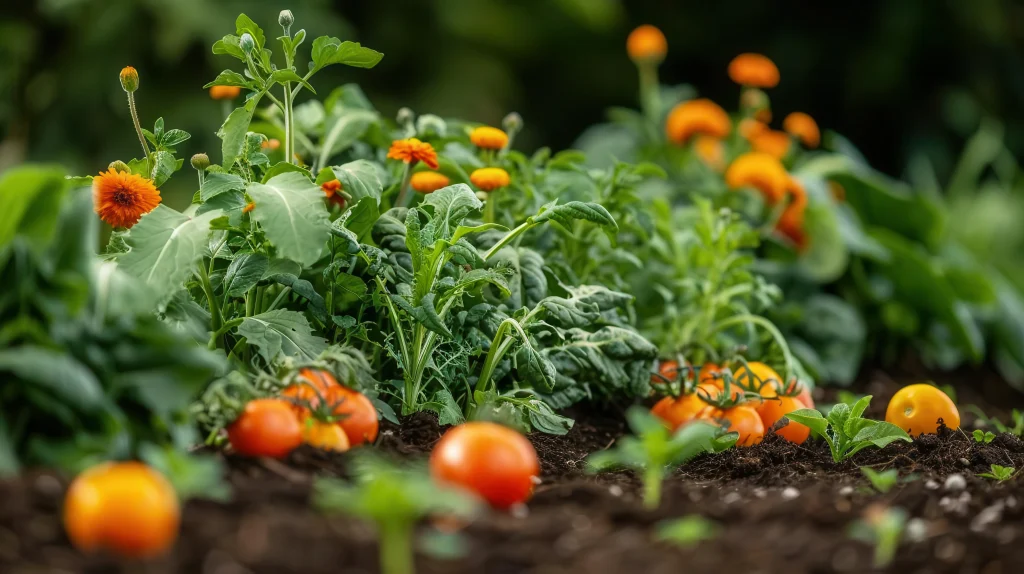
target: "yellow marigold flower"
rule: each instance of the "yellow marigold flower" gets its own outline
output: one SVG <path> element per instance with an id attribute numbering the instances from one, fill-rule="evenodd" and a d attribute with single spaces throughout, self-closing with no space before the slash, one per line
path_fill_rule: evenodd
<path id="1" fill-rule="evenodd" d="M 242 209 L 243 213 L 248 213 L 252 211 L 255 207 L 255 203 L 254 202 L 250 202 Z"/>
<path id="2" fill-rule="evenodd" d="M 412 175 L 410 183 L 414 190 L 421 193 L 428 194 L 451 184 L 449 178 L 440 173 L 432 171 L 420 171 Z"/>
<path id="3" fill-rule="evenodd" d="M 774 204 L 783 199 L 789 184 L 789 177 L 781 162 L 774 156 L 758 152 L 748 152 L 735 159 L 728 168 L 725 175 L 727 185 L 732 189 L 738 189 L 746 187 L 754 187 L 760 191 L 768 203 Z"/>
<path id="4" fill-rule="evenodd" d="M 733 59 L 728 66 L 729 77 L 735 82 L 744 86 L 763 88 L 771 88 L 777 86 L 780 80 L 780 72 L 774 63 L 764 55 L 752 53 L 744 53 Z"/>
<path id="5" fill-rule="evenodd" d="M 439 167 L 436 151 L 429 143 L 423 142 L 416 138 L 408 138 L 410 139 L 397 140 L 393 141 L 388 153 L 387 157 L 391 159 L 397 159 L 412 164 L 421 161 L 433 170 Z"/>
<path id="6" fill-rule="evenodd" d="M 106 172 L 102 172 L 93 179 L 93 191 L 94 209 L 101 219 L 114 227 L 130 228 L 137 223 L 140 217 L 156 208 L 161 202 L 160 192 L 154 187 L 153 182 L 138 175 L 127 172 L 119 172 L 111 168 Z"/>
<path id="7" fill-rule="evenodd" d="M 725 138 L 731 132 L 731 121 L 725 111 L 717 104 L 709 99 L 701 98 L 680 103 L 671 110 L 666 121 L 666 133 L 669 140 L 678 145 L 683 145 L 694 135 L 702 134 L 718 138 Z"/>
<path id="8" fill-rule="evenodd" d="M 215 100 L 232 100 L 238 97 L 241 92 L 241 88 L 237 86 L 228 86 L 218 85 L 216 86 L 212 86 L 209 91 L 210 97 Z"/>
<path id="9" fill-rule="evenodd" d="M 738 129 L 741 136 L 749 141 L 755 138 L 759 135 L 770 129 L 766 123 L 753 118 L 747 118 L 740 121 Z"/>
<path id="10" fill-rule="evenodd" d="M 503 168 L 488 167 L 478 169 L 472 172 L 470 176 L 471 182 L 481 190 L 489 192 L 510 185 L 510 176 Z"/>
<path id="11" fill-rule="evenodd" d="M 781 160 L 788 154 L 791 144 L 791 138 L 786 132 L 768 129 L 751 138 L 750 142 L 754 151 L 769 154 Z"/>
<path id="12" fill-rule="evenodd" d="M 790 134 L 796 137 L 808 148 L 814 148 L 818 146 L 820 142 L 820 131 L 818 126 L 814 119 L 808 114 L 801 112 L 792 112 L 784 119 L 783 126 L 784 130 Z"/>
<path id="13" fill-rule="evenodd" d="M 660 29 L 652 25 L 645 24 L 634 29 L 627 38 L 626 49 L 631 60 L 638 64 L 643 63 L 659 63 L 663 61 L 667 53 L 667 42 L 666 38 Z"/>
<path id="14" fill-rule="evenodd" d="M 725 158 L 725 146 L 721 140 L 712 136 L 702 135 L 697 136 L 695 140 L 695 149 L 698 156 L 704 163 L 716 171 L 721 172 L 725 166 L 724 162 Z"/>
<path id="15" fill-rule="evenodd" d="M 321 188 L 324 192 L 326 197 L 330 203 L 337 205 L 343 209 L 345 205 L 345 196 L 341 193 L 342 185 L 338 179 L 334 179 L 326 182 L 321 185 Z"/>
<path id="16" fill-rule="evenodd" d="M 131 66 L 127 66 L 120 71 L 119 78 L 123 89 L 128 93 L 132 93 L 138 89 L 139 85 L 139 75 L 135 68 Z"/>
<path id="17" fill-rule="evenodd" d="M 509 139 L 507 134 L 502 130 L 497 128 L 486 126 L 481 126 L 472 130 L 470 134 L 470 139 L 473 144 L 482 149 L 499 150 L 503 149 L 508 143 Z"/>

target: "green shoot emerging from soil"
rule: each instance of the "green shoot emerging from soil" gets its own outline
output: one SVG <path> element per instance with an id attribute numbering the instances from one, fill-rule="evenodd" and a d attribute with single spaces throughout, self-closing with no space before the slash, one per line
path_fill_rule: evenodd
<path id="1" fill-rule="evenodd" d="M 996 435 L 989 431 L 985 431 L 978 429 L 973 431 L 972 435 L 975 441 L 979 443 L 987 444 L 991 443 L 994 439 Z"/>
<path id="2" fill-rule="evenodd" d="M 409 574 L 413 573 L 413 538 L 415 523 L 424 517 L 434 515 L 463 519 L 473 516 L 477 509 L 476 501 L 460 492 L 437 486 L 430 478 L 426 470 L 418 467 L 399 466 L 374 455 L 363 455 L 356 460 L 355 479 L 351 484 L 334 479 L 320 479 L 315 483 L 314 505 L 329 512 L 340 512 L 374 522 L 378 528 L 381 570 L 382 574 Z"/>
<path id="3" fill-rule="evenodd" d="M 995 418 L 987 415 L 978 407 L 974 405 L 968 405 L 966 408 L 978 417 L 979 420 L 990 426 L 1000 433 L 1010 433 L 1019 437 L 1024 436 L 1024 412 L 1014 409 L 1011 412 L 1011 424 L 1007 425 Z"/>
<path id="4" fill-rule="evenodd" d="M 674 434 L 658 419 L 641 407 L 633 407 L 625 414 L 634 435 L 620 439 L 615 449 L 591 454 L 588 460 L 589 468 L 594 472 L 623 467 L 642 472 L 644 486 L 643 503 L 649 509 L 657 508 L 660 503 L 662 481 L 666 471 L 684 463 L 705 452 L 715 453 L 723 451 L 733 446 L 738 438 L 738 433 L 724 433 L 720 427 L 698 421 L 687 425 Z"/>
<path id="5" fill-rule="evenodd" d="M 884 494 L 889 492 L 898 482 L 899 477 L 898 470 L 894 469 L 890 469 L 883 471 L 876 471 L 868 467 L 860 467 L 861 472 L 869 481 L 874 489 L 880 493 Z"/>
<path id="6" fill-rule="evenodd" d="M 994 464 L 990 465 L 990 472 L 982 473 L 976 475 L 983 478 L 988 478 L 1002 482 L 1012 477 L 1016 470 L 1014 467 L 1006 467 Z"/>
<path id="7" fill-rule="evenodd" d="M 865 519 L 854 522 L 851 526 L 849 531 L 850 537 L 875 545 L 874 558 L 874 564 L 876 568 L 881 568 L 891 564 L 902 538 L 907 521 L 907 512 L 900 508 L 883 508 L 871 507 L 865 513 Z"/>
<path id="8" fill-rule="evenodd" d="M 891 423 L 862 418 L 863 414 L 870 402 L 872 396 L 865 396 L 851 406 L 841 402 L 831 409 L 826 417 L 814 409 L 800 409 L 785 415 L 789 419 L 809 427 L 814 435 L 822 437 L 828 444 L 835 462 L 842 462 L 866 447 L 873 446 L 880 448 L 898 440 L 912 441 L 907 433 Z"/>
<path id="9" fill-rule="evenodd" d="M 717 523 L 699 515 L 693 514 L 678 519 L 663 521 L 657 525 L 656 538 L 661 541 L 671 542 L 683 547 L 690 547 L 702 541 L 716 538 L 720 532 L 720 528 Z"/>

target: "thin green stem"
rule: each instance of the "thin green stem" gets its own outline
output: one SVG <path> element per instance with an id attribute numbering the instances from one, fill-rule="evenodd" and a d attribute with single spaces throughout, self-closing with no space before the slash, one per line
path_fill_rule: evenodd
<path id="1" fill-rule="evenodd" d="M 291 290 L 291 286 L 285 286 L 277 296 L 271 304 L 267 311 L 271 311 L 277 308 L 277 307 L 284 298 Z"/>
<path id="2" fill-rule="evenodd" d="M 641 105 L 645 115 L 651 124 L 658 125 L 660 105 L 660 89 L 657 71 L 657 65 L 650 62 L 639 64 L 640 89 Z"/>
<path id="3" fill-rule="evenodd" d="M 650 510 L 656 509 L 660 505 L 663 476 L 664 472 L 662 467 L 655 465 L 651 465 L 644 470 L 643 487 L 643 503 L 644 507 Z"/>
<path id="4" fill-rule="evenodd" d="M 728 318 L 714 325 L 711 330 L 712 333 L 718 332 L 734 325 L 746 323 L 753 324 L 762 327 L 765 331 L 769 333 L 782 350 L 785 362 L 785 371 L 784 378 L 788 381 L 792 374 L 792 366 L 795 360 L 793 357 L 790 349 L 782 334 L 772 322 L 765 318 L 757 315 L 749 314 L 743 314 Z"/>
<path id="5" fill-rule="evenodd" d="M 483 255 L 483 259 L 487 260 L 500 250 L 505 246 L 514 240 L 520 235 L 536 225 L 531 217 L 526 221 L 510 231 Z"/>
<path id="6" fill-rule="evenodd" d="M 484 223 L 495 223 L 495 212 L 496 196 L 497 190 L 494 191 L 490 192 L 485 203 L 484 216 Z"/>
<path id="7" fill-rule="evenodd" d="M 395 520 L 379 523 L 379 544 L 380 566 L 382 574 L 413 574 L 414 570 L 412 539 L 412 525 L 408 523 Z"/>
<path id="8" fill-rule="evenodd" d="M 399 194 L 395 204 L 396 207 L 407 207 L 411 197 L 410 191 L 410 182 L 412 174 L 412 162 L 410 162 L 405 164 L 403 175 L 401 182 Z"/>
<path id="9" fill-rule="evenodd" d="M 211 315 L 211 336 L 208 345 L 209 349 L 216 349 L 218 340 L 217 334 L 222 327 L 222 319 L 219 306 L 216 300 L 207 269 L 203 264 L 198 267 L 203 290 L 207 298 L 209 308 Z"/>
<path id="10" fill-rule="evenodd" d="M 148 177 L 152 179 L 151 151 L 150 151 L 142 130 L 139 120 L 133 93 L 129 91 L 127 94 L 131 117 L 146 159 L 147 173 Z"/>

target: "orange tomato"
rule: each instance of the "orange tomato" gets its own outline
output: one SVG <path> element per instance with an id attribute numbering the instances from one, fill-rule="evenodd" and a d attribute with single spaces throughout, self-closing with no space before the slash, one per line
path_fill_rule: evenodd
<path id="1" fill-rule="evenodd" d="M 497 508 L 504 509 L 527 500 L 532 494 L 535 479 L 539 474 L 540 469 L 537 454 L 530 442 L 522 435 L 514 430 L 491 422 L 468 422 L 449 430 L 436 445 L 430 457 L 430 470 L 435 480 L 460 487 L 475 493 Z"/>
<path id="2" fill-rule="evenodd" d="M 678 377 L 679 371 L 679 363 L 675 360 L 664 360 L 659 363 L 658 368 L 658 375 L 652 374 L 651 381 L 654 384 L 666 384 L 673 381 Z"/>
<path id="3" fill-rule="evenodd" d="M 753 407 L 745 405 L 741 405 L 722 410 L 711 405 L 700 411 L 695 419 L 701 420 L 729 422 L 728 432 L 738 432 L 739 435 L 736 446 L 749 446 L 759 443 L 763 440 L 765 428 L 761 418 Z"/>
<path id="4" fill-rule="evenodd" d="M 350 447 L 350 442 L 344 430 L 336 423 L 330 423 L 318 421 L 312 418 L 308 418 L 303 425 L 303 442 L 309 445 L 322 450 L 341 452 L 347 451 Z"/>
<path id="5" fill-rule="evenodd" d="M 714 377 L 723 371 L 724 367 L 706 361 L 702 366 L 700 370 L 700 383 L 711 383 L 720 387 L 723 386 L 723 381 L 719 378 Z"/>
<path id="6" fill-rule="evenodd" d="M 903 429 L 912 436 L 937 433 L 938 419 L 942 419 L 946 427 L 953 429 L 959 428 L 960 416 L 957 407 L 950 397 L 936 387 L 926 384 L 913 384 L 900 389 L 891 399 L 887 408 L 885 420 Z"/>
<path id="7" fill-rule="evenodd" d="M 694 418 L 702 409 L 709 405 L 696 394 L 690 394 L 679 397 L 664 397 L 652 408 L 651 413 L 661 419 L 673 432 Z"/>
<path id="8" fill-rule="evenodd" d="M 775 396 L 775 394 L 767 394 L 763 387 L 767 387 L 773 393 L 782 383 L 782 379 L 775 370 L 763 363 L 755 361 L 749 361 L 746 366 L 741 365 L 737 368 L 735 376 L 735 381 L 749 390 L 759 392 L 764 396 Z"/>
<path id="9" fill-rule="evenodd" d="M 765 432 L 769 431 L 784 415 L 796 410 L 806 408 L 805 404 L 793 397 L 784 396 L 773 399 L 766 400 L 756 409 L 763 422 Z M 787 425 L 778 430 L 776 434 L 793 443 L 800 444 L 806 441 L 810 434 L 810 428 L 790 420 Z"/>
<path id="10" fill-rule="evenodd" d="M 796 381 L 792 381 L 800 390 L 795 397 L 808 408 L 814 409 L 816 407 L 809 387 Z"/>
<path id="11" fill-rule="evenodd" d="M 366 396 L 354 390 L 339 385 L 328 393 L 328 403 L 333 405 L 333 414 L 340 417 L 337 423 L 345 432 L 352 447 L 360 446 L 365 443 L 373 443 L 377 437 L 379 429 L 379 422 L 376 409 Z"/>
<path id="12" fill-rule="evenodd" d="M 287 399 L 295 405 L 296 413 L 301 417 L 305 416 L 310 409 L 319 406 L 321 398 L 325 397 L 331 390 L 340 386 L 336 379 L 327 371 L 309 368 L 300 370 L 295 382 L 287 387 L 281 392 L 281 396 Z"/>
<path id="13" fill-rule="evenodd" d="M 286 401 L 278 399 L 258 399 L 249 402 L 242 413 L 227 429 L 229 441 L 237 453 L 247 456 L 266 456 L 278 458 L 286 456 L 302 443 L 302 426 L 291 405 Z"/>
<path id="14" fill-rule="evenodd" d="M 174 488 L 160 473 L 141 463 L 135 462 L 102 463 L 85 471 L 74 480 L 66 493 L 63 514 L 64 523 L 70 540 L 80 550 L 90 552 L 102 549 L 110 550 L 123 557 L 138 558 L 150 557 L 161 554 L 170 548 L 177 536 L 180 520 L 180 507 Z"/>

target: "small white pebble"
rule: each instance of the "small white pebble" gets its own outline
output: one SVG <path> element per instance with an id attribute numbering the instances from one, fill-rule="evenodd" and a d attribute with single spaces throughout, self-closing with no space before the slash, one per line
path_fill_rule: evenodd
<path id="1" fill-rule="evenodd" d="M 800 495 L 800 491 L 793 487 L 787 487 L 781 491 L 781 497 L 785 500 L 792 500 L 798 498 Z"/>
<path id="2" fill-rule="evenodd" d="M 977 533 L 983 532 L 987 526 L 1001 521 L 1004 507 L 1004 503 L 1000 501 L 983 509 L 970 523 L 970 530 Z"/>
<path id="3" fill-rule="evenodd" d="M 728 493 L 723 497 L 722 501 L 726 504 L 731 504 L 741 501 L 742 497 L 739 492 L 733 491 Z"/>
<path id="4" fill-rule="evenodd" d="M 969 504 L 972 496 L 967 492 L 961 492 L 959 496 L 948 495 L 939 500 L 939 505 L 944 511 L 962 516 L 967 514 Z"/>
<path id="5" fill-rule="evenodd" d="M 915 542 L 921 542 L 927 537 L 928 531 L 928 526 L 926 522 L 919 518 L 913 518 L 907 522 L 905 530 L 905 535 L 908 541 Z"/>
<path id="6" fill-rule="evenodd" d="M 1012 496 L 1008 496 L 1005 500 L 1006 507 L 1012 509 L 1016 508 L 1017 504 L 1017 500 L 1014 496 L 1010 495 Z"/>
<path id="7" fill-rule="evenodd" d="M 761 499 L 765 498 L 767 495 L 767 490 L 763 488 L 759 487 L 758 487 L 753 490 L 753 494 L 756 498 Z"/>
<path id="8" fill-rule="evenodd" d="M 924 484 L 925 488 L 931 490 L 935 490 L 939 488 L 940 484 L 936 481 L 932 479 L 927 479 Z"/>
<path id="9" fill-rule="evenodd" d="M 609 494 L 616 497 L 620 497 L 623 493 L 622 488 L 618 485 L 613 485 L 609 487 Z"/>
<path id="10" fill-rule="evenodd" d="M 524 504 L 520 503 L 516 504 L 509 508 L 509 514 L 515 518 L 522 519 L 526 518 L 529 513 L 528 507 Z"/>
<path id="11" fill-rule="evenodd" d="M 944 486 L 944 490 L 952 492 L 958 492 L 964 490 L 967 485 L 966 480 L 962 474 L 951 474 L 945 479 Z"/>
<path id="12" fill-rule="evenodd" d="M 854 492 L 854 488 L 848 485 L 840 488 L 838 492 L 839 496 L 851 496 Z"/>

